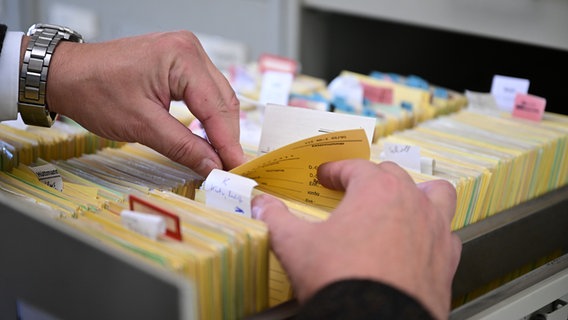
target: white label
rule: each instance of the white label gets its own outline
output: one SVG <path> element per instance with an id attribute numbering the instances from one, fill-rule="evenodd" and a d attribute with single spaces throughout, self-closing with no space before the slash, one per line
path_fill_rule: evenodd
<path id="1" fill-rule="evenodd" d="M 257 184 L 255 180 L 221 170 L 215 169 L 208 175 L 201 188 L 205 191 L 206 197 L 205 205 L 225 211 L 249 217 L 251 217 L 251 204 L 252 190 Z"/>
<path id="2" fill-rule="evenodd" d="M 338 76 L 330 82 L 328 86 L 328 90 L 333 98 L 342 98 L 349 106 L 353 107 L 356 111 L 360 111 L 362 109 L 364 96 L 364 89 L 358 79 L 352 76 Z"/>
<path id="3" fill-rule="evenodd" d="M 63 181 L 61 176 L 54 165 L 50 164 L 47 164 L 39 166 L 29 168 L 35 173 L 39 180 L 41 182 L 59 191 L 63 191 Z"/>
<path id="4" fill-rule="evenodd" d="M 262 104 L 273 103 L 287 105 L 289 98 L 293 81 L 293 76 L 291 73 L 274 71 L 265 71 L 262 76 L 262 82 L 260 96 L 258 101 Z"/>
<path id="5" fill-rule="evenodd" d="M 128 210 L 123 210 L 121 213 L 121 220 L 123 225 L 128 229 L 138 233 L 151 239 L 155 240 L 161 235 L 165 234 L 166 230 L 166 223 L 164 218 L 160 216 L 153 214 L 144 213 Z"/>
<path id="6" fill-rule="evenodd" d="M 420 147 L 416 146 L 399 144 L 389 143 L 384 143 L 384 160 L 390 161 L 394 162 L 403 167 L 413 170 L 417 172 L 421 172 L 421 168 Z"/>
<path id="7" fill-rule="evenodd" d="M 508 77 L 507 76 L 495 75 L 492 82 L 491 90 L 491 94 L 494 96 L 498 106 L 502 109 L 506 111 L 512 111 L 514 104 L 515 97 L 517 93 L 521 93 L 526 94 L 529 88 L 529 80 L 520 78 Z"/>

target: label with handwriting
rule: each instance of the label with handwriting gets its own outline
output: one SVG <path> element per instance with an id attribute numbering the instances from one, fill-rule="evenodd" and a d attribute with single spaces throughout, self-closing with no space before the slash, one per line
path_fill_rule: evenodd
<path id="1" fill-rule="evenodd" d="M 392 161 L 405 168 L 415 170 L 413 171 L 421 172 L 421 168 L 420 147 L 416 146 L 400 144 L 386 142 L 383 149 L 384 155 L 384 160 Z"/>
<path id="2" fill-rule="evenodd" d="M 258 184 L 254 180 L 221 170 L 215 169 L 208 175 L 201 188 L 205 191 L 206 199 L 205 203 L 209 206 L 225 211 L 249 217 L 251 217 L 251 203 L 252 189 Z"/>

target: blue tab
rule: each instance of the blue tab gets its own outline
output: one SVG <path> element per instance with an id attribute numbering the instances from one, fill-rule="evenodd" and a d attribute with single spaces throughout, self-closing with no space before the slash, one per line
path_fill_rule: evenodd
<path id="1" fill-rule="evenodd" d="M 327 98 L 322 95 L 321 93 L 316 92 L 312 94 L 312 99 L 316 101 L 324 102 L 328 102 Z"/>
<path id="2" fill-rule="evenodd" d="M 413 87 L 424 89 L 429 89 L 429 85 L 427 81 L 420 77 L 415 75 L 409 75 L 406 79 L 406 85 Z"/>
<path id="3" fill-rule="evenodd" d="M 362 115 L 364 116 L 371 117 L 377 117 L 376 111 L 372 109 L 367 107 L 364 107 L 362 111 Z"/>
<path id="4" fill-rule="evenodd" d="M 393 82 L 398 83 L 403 83 L 402 78 L 399 74 L 393 73 L 388 73 L 388 75 Z"/>
<path id="5" fill-rule="evenodd" d="M 353 113 L 355 112 L 355 108 L 347 103 L 346 102 L 344 98 L 340 97 L 337 97 L 333 99 L 332 103 L 334 106 L 336 110 L 338 110 L 349 113 Z"/>
<path id="6" fill-rule="evenodd" d="M 383 80 L 386 78 L 384 73 L 383 73 L 379 71 L 372 71 L 369 75 L 369 77 L 376 79 Z"/>
<path id="7" fill-rule="evenodd" d="M 449 97 L 449 95 L 447 90 L 443 88 L 438 87 L 434 88 L 433 96 L 437 98 L 448 99 Z"/>
<path id="8" fill-rule="evenodd" d="M 412 111 L 413 108 L 412 103 L 406 101 L 402 101 L 401 103 L 401 107 L 406 110 L 411 111 Z"/>

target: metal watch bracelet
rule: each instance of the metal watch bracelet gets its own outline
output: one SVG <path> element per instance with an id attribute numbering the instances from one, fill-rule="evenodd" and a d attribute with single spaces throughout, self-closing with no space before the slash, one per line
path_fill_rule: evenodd
<path id="1" fill-rule="evenodd" d="M 27 34 L 31 37 L 26 49 L 21 70 L 19 81 L 19 93 L 18 110 L 25 124 L 47 127 L 52 126 L 57 114 L 48 110 L 46 100 L 47 77 L 50 65 L 51 59 L 56 47 L 60 41 L 65 40 L 77 42 L 82 42 L 82 37 L 77 33 L 67 28 L 53 25 L 43 24 L 38 24 L 31 27 Z"/>

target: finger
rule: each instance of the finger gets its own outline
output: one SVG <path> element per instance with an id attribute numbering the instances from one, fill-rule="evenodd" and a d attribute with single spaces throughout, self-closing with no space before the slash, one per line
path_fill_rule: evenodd
<path id="1" fill-rule="evenodd" d="M 417 184 L 418 188 L 422 190 L 427 196 L 433 204 L 435 208 L 440 208 L 442 212 L 446 213 L 448 220 L 449 218 L 450 223 L 455 214 L 456 208 L 457 195 L 455 187 L 449 182 L 445 180 L 440 179 L 436 180 L 428 181 Z"/>
<path id="2" fill-rule="evenodd" d="M 450 261 L 452 268 L 451 270 L 454 275 L 459 265 L 460 260 L 461 258 L 461 254 L 463 246 L 462 242 L 458 235 L 454 233 L 452 233 L 451 254 L 451 261 Z"/>
<path id="3" fill-rule="evenodd" d="M 203 126 L 211 143 L 220 156 L 226 169 L 231 169 L 245 162 L 244 155 L 240 142 L 240 131 L 239 120 L 240 104 L 235 94 L 227 83 L 217 83 L 210 77 L 204 77 L 204 79 L 209 79 L 209 82 L 205 81 L 198 87 L 191 90 L 192 91 L 186 98 L 186 102 L 193 114 L 199 119 Z M 226 81 L 226 78 L 219 81 Z"/>
<path id="4" fill-rule="evenodd" d="M 283 202 L 276 198 L 267 194 L 262 194 L 254 197 L 252 201 L 252 212 L 253 218 L 260 220 L 265 222 L 269 227 L 274 226 L 276 227 L 281 224 L 286 223 L 287 220 L 295 220 L 299 218 L 294 217 Z"/>
<path id="5" fill-rule="evenodd" d="M 317 174 L 318 180 L 321 184 L 331 189 L 338 190 L 346 190 L 349 183 L 359 177 L 360 173 L 369 172 L 365 167 L 376 167 L 373 163 L 366 160 L 358 159 L 352 159 L 350 160 L 344 160 L 325 163 L 319 166 Z"/>
<path id="6" fill-rule="evenodd" d="M 218 155 L 209 143 L 200 137 L 193 134 L 189 128 L 188 128 L 164 110 L 164 112 L 157 113 L 151 121 L 153 122 L 160 123 L 160 126 L 154 126 L 147 128 L 141 143 L 163 154 L 174 161 L 175 161 L 190 168 L 203 177 L 205 177 L 215 168 L 222 169 L 222 162 Z"/>
<path id="7" fill-rule="evenodd" d="M 254 197 L 252 201 L 252 212 L 253 218 L 260 220 L 266 223 L 270 231 L 273 245 L 283 245 L 287 243 L 290 244 L 291 242 L 284 240 L 293 237 L 305 223 L 307 223 L 292 214 L 283 202 L 267 194 L 263 194 Z"/>
<path id="8" fill-rule="evenodd" d="M 222 159 L 225 169 L 231 169 L 245 162 L 244 152 L 240 143 L 240 104 L 233 89 L 226 78 L 211 61 L 197 38 L 195 38 L 196 43 L 195 48 L 201 68 L 198 76 L 192 77 L 192 85 L 184 91 L 184 97 L 190 109 L 202 124 L 207 134 L 209 140 Z M 193 64 L 191 73 L 196 76 L 196 67 Z"/>
<path id="9" fill-rule="evenodd" d="M 350 159 L 346 160 L 325 163 L 318 168 L 318 180 L 322 185 L 335 190 L 346 190 L 349 183 L 367 177 L 374 172 L 391 175 L 400 180 L 406 183 L 414 183 L 412 179 L 406 171 L 393 162 L 386 161 L 378 164 L 364 159 Z"/>

